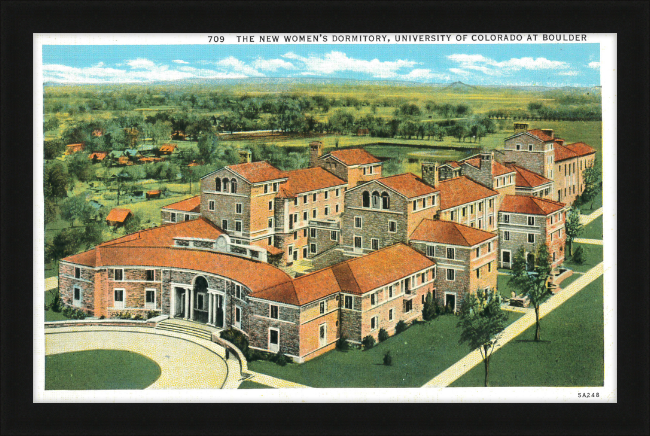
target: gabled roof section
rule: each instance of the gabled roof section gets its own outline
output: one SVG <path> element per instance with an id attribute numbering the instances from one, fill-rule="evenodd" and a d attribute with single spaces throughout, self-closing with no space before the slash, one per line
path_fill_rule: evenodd
<path id="1" fill-rule="evenodd" d="M 437 192 L 438 190 L 427 184 L 423 180 L 412 173 L 406 173 L 377 179 L 376 181 L 388 187 L 409 199 Z"/>
<path id="2" fill-rule="evenodd" d="M 539 174 L 522 167 L 515 164 L 507 164 L 507 167 L 510 168 L 516 172 L 516 187 L 528 188 L 532 188 L 553 182 L 549 179 L 544 177 Z"/>
<path id="3" fill-rule="evenodd" d="M 543 215 L 545 216 L 554 213 L 563 209 L 566 205 L 563 203 L 537 197 L 530 196 L 510 195 L 506 195 L 501 205 L 500 212 L 516 213 L 534 215 Z"/>
<path id="4" fill-rule="evenodd" d="M 102 243 L 98 247 L 104 247 L 117 245 L 126 246 L 155 247 L 169 247 L 174 246 L 174 237 L 213 239 L 217 239 L 220 235 L 224 233 L 221 229 L 205 218 L 202 217 L 195 220 L 183 221 L 176 223 L 165 224 L 159 227 L 144 230 Z"/>
<path id="5" fill-rule="evenodd" d="M 494 159 L 491 159 L 492 164 L 491 173 L 494 177 L 499 176 L 513 172 L 513 170 L 508 168 Z M 471 165 L 476 168 L 480 170 L 482 163 L 480 156 L 475 156 L 461 161 L 461 163 L 465 163 Z"/>
<path id="6" fill-rule="evenodd" d="M 297 194 L 346 184 L 346 182 L 333 174 L 320 167 L 299 169 L 286 172 L 285 175 L 289 178 L 287 182 L 283 183 L 278 196 L 285 198 L 295 197 Z"/>
<path id="7" fill-rule="evenodd" d="M 596 150 L 587 144 L 583 142 L 577 142 L 575 143 L 569 144 L 565 146 L 567 148 L 575 153 L 576 155 L 581 156 L 585 156 L 591 154 L 596 153 Z"/>
<path id="8" fill-rule="evenodd" d="M 472 247 L 494 238 L 498 236 L 493 233 L 474 228 L 457 223 L 448 221 L 424 219 L 418 226 L 410 236 L 410 240 L 431 242 L 436 243 L 459 246 Z"/>
<path id="9" fill-rule="evenodd" d="M 460 164 L 456 161 L 448 161 L 443 164 L 439 165 L 441 166 L 439 167 L 448 166 L 451 168 L 459 168 L 460 166 Z"/>
<path id="10" fill-rule="evenodd" d="M 239 175 L 251 183 L 257 183 L 274 180 L 286 178 L 286 174 L 281 170 L 277 168 L 265 161 L 258 162 L 245 163 L 227 166 L 227 168 Z"/>
<path id="11" fill-rule="evenodd" d="M 106 218 L 107 221 L 124 222 L 128 216 L 132 213 L 130 209 L 118 208 L 113 208 L 109 213 Z"/>
<path id="12" fill-rule="evenodd" d="M 545 133 L 540 129 L 531 129 L 527 131 L 527 132 L 545 142 L 553 141 L 555 139 Z"/>
<path id="13" fill-rule="evenodd" d="M 322 159 L 331 155 L 343 163 L 348 166 L 361 165 L 377 163 L 381 163 L 383 161 L 361 148 L 352 149 L 334 150 L 319 158 Z"/>
<path id="14" fill-rule="evenodd" d="M 441 209 L 444 210 L 474 201 L 483 199 L 500 194 L 496 191 L 491 189 L 470 179 L 465 176 L 461 176 L 439 182 L 438 187 L 440 191 L 440 197 Z"/>
<path id="15" fill-rule="evenodd" d="M 82 265 L 90 267 L 96 267 L 96 250 L 94 247 L 93 249 L 61 259 L 63 261 Z"/>
<path id="16" fill-rule="evenodd" d="M 577 157 L 579 155 L 566 146 L 561 145 L 558 143 L 554 143 L 554 161 L 557 162 Z"/>
<path id="17" fill-rule="evenodd" d="M 168 209 L 189 212 L 196 212 L 196 213 L 200 212 L 201 196 L 197 194 L 196 196 L 174 203 L 165 206 L 161 209 Z"/>

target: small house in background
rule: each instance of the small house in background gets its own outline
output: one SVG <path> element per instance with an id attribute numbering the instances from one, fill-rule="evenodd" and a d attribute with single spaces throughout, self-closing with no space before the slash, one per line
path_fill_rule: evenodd
<path id="1" fill-rule="evenodd" d="M 138 158 L 142 157 L 140 153 L 137 149 L 128 149 L 124 151 L 124 156 L 128 157 L 130 160 L 134 161 L 138 160 Z"/>
<path id="2" fill-rule="evenodd" d="M 150 190 L 152 191 L 147 191 L 146 196 L 147 199 L 151 199 L 160 198 L 161 194 L 161 191 L 159 190 Z"/>
<path id="3" fill-rule="evenodd" d="M 106 218 L 106 221 L 109 226 L 113 226 L 118 227 L 124 225 L 128 219 L 132 218 L 133 214 L 129 209 L 115 208 L 111 210 Z"/>
<path id="4" fill-rule="evenodd" d="M 159 162 L 163 161 L 163 159 L 158 157 L 143 157 L 138 159 L 139 162 L 144 164 L 148 163 L 152 163 Z"/>
<path id="5" fill-rule="evenodd" d="M 94 163 L 103 161 L 107 156 L 109 152 L 93 152 L 89 154 L 88 158 Z"/>
<path id="6" fill-rule="evenodd" d="M 201 165 L 198 163 L 194 160 L 195 161 L 193 161 L 187 165 L 189 167 L 193 167 Z"/>
<path id="7" fill-rule="evenodd" d="M 357 136 L 369 136 L 370 132 L 369 133 L 369 129 L 365 128 L 359 128 L 357 131 Z"/>
<path id="8" fill-rule="evenodd" d="M 70 155 L 84 150 L 86 144 L 82 143 L 75 143 L 73 144 L 69 144 L 65 147 L 67 147 L 66 151 L 66 155 Z"/>
<path id="9" fill-rule="evenodd" d="M 159 148 L 153 145 L 143 145 L 145 146 L 141 146 L 138 150 L 141 156 L 146 157 L 157 157 L 159 152 Z"/>
<path id="10" fill-rule="evenodd" d="M 102 129 L 94 129 L 92 132 L 92 136 L 97 137 L 101 137 L 103 136 L 103 132 Z"/>
<path id="11" fill-rule="evenodd" d="M 180 130 L 177 130 L 172 133 L 172 139 L 177 140 L 184 140 L 186 139 L 186 135 L 184 131 Z"/>
<path id="12" fill-rule="evenodd" d="M 133 163 L 129 157 L 122 155 L 124 156 L 120 156 L 117 161 L 117 164 L 121 166 L 128 166 L 133 165 Z"/>
<path id="13" fill-rule="evenodd" d="M 176 151 L 177 145 L 175 144 L 164 144 L 160 147 L 159 151 L 160 155 L 170 155 Z"/>

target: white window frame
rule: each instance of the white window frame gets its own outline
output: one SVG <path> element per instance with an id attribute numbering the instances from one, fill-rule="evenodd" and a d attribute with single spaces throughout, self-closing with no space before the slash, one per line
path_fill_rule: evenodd
<path id="1" fill-rule="evenodd" d="M 306 211 L 303 211 L 303 221 L 307 221 L 308 219 L 308 211 L 304 210 Z"/>
<path id="2" fill-rule="evenodd" d="M 354 308 L 354 296 L 349 295 L 345 295 L 344 298 L 344 303 L 343 308 L 349 310 L 353 310 Z M 349 297 L 350 301 L 350 307 L 347 307 L 347 303 Z"/>
<path id="3" fill-rule="evenodd" d="M 535 234 L 533 233 L 528 233 L 527 236 L 527 243 L 529 243 L 534 244 L 535 242 Z M 531 235 L 533 240 L 531 243 L 530 239 L 530 237 Z"/>
<path id="4" fill-rule="evenodd" d="M 324 211 L 324 215 L 327 216 L 329 215 L 329 206 L 325 206 Z"/>
<path id="5" fill-rule="evenodd" d="M 145 280 L 149 282 L 151 282 L 155 281 L 155 269 L 146 269 L 145 272 Z M 147 277 L 147 275 L 150 270 L 153 274 L 152 277 L 153 277 L 150 281 Z"/>
<path id="6" fill-rule="evenodd" d="M 227 231 L 228 229 L 228 220 L 226 219 L 222 219 L 222 224 L 221 222 L 222 226 L 221 225 L 222 229 Z"/>
<path id="7" fill-rule="evenodd" d="M 391 233 L 396 233 L 397 231 L 397 221 L 391 220 L 389 220 L 388 223 L 388 232 Z M 391 223 L 394 224 L 394 230 L 391 230 Z"/>
<path id="8" fill-rule="evenodd" d="M 268 206 L 268 210 L 271 211 L 273 210 L 273 201 L 269 201 Z"/>
<path id="9" fill-rule="evenodd" d="M 270 351 L 275 353 L 279 351 L 280 347 L 280 330 L 279 328 L 269 327 L 268 332 L 268 348 Z M 277 333 L 277 344 L 272 344 L 271 341 L 271 331 L 276 331 Z"/>
<path id="10" fill-rule="evenodd" d="M 503 249 L 502 248 L 501 253 L 499 260 L 502 266 L 507 263 L 510 267 L 512 264 L 512 254 L 511 250 L 507 250 Z M 508 254 L 509 260 L 508 262 L 504 262 L 503 258 L 503 254 L 507 252 Z"/>
<path id="11" fill-rule="evenodd" d="M 83 291 L 81 287 L 77 286 L 73 286 L 73 306 L 77 307 L 81 307 L 82 305 L 83 298 L 82 293 Z M 75 296 L 77 289 L 79 292 L 79 299 L 76 299 Z"/>
<path id="12" fill-rule="evenodd" d="M 171 212 L 170 215 L 170 221 L 174 223 L 177 222 L 176 212 L 175 214 L 175 212 Z"/>
<path id="13" fill-rule="evenodd" d="M 320 314 L 324 314 L 327 310 L 327 302 L 328 301 L 324 300 L 319 303 L 319 310 Z"/>
<path id="14" fill-rule="evenodd" d="M 336 197 L 339 197 L 340 195 L 340 188 L 337 188 L 336 191 Z"/>
<path id="15" fill-rule="evenodd" d="M 503 233 L 503 237 L 505 241 L 509 241 L 510 239 L 510 231 L 504 231 Z"/>
<path id="16" fill-rule="evenodd" d="M 317 244 L 312 242 L 312 243 L 309 244 L 309 250 L 311 254 L 316 254 L 317 252 Z"/>
<path id="17" fill-rule="evenodd" d="M 208 210 L 210 211 L 214 211 L 215 209 L 215 201 L 213 200 L 209 200 L 208 203 Z"/>
<path id="18" fill-rule="evenodd" d="M 430 257 L 435 257 L 435 245 L 427 245 L 427 256 Z"/>
<path id="19" fill-rule="evenodd" d="M 444 247 L 446 248 L 445 253 L 447 259 L 455 260 L 456 258 L 456 251 L 455 247 Z M 448 256 L 448 251 L 449 249 L 453 250 L 453 256 L 451 257 Z"/>
<path id="20" fill-rule="evenodd" d="M 309 237 L 312 238 L 317 238 L 317 229 L 312 227 L 312 228 L 309 229 Z"/>
<path id="21" fill-rule="evenodd" d="M 446 307 L 446 296 L 449 295 L 453 295 L 454 297 L 454 312 L 458 311 L 457 310 L 458 302 L 458 297 L 456 292 L 445 292 L 444 295 L 445 297 L 442 305 Z"/>
<path id="22" fill-rule="evenodd" d="M 330 240 L 333 241 L 337 241 L 337 231 L 330 231 Z"/>
<path id="23" fill-rule="evenodd" d="M 236 203 L 236 214 L 242 214 L 243 212 L 243 203 Z"/>
<path id="24" fill-rule="evenodd" d="M 269 318 L 274 319 L 279 319 L 279 305 L 275 305 L 271 304 L 269 306 Z M 273 313 L 275 307 L 276 315 L 278 315 L 274 317 L 273 314 Z"/>
<path id="25" fill-rule="evenodd" d="M 376 314 L 375 316 L 371 317 L 371 330 L 369 331 L 374 331 L 378 329 L 379 327 L 379 318 Z M 373 328 L 373 324 L 374 322 L 374 326 Z"/>
<path id="26" fill-rule="evenodd" d="M 145 288 L 144 308 L 147 309 L 153 310 L 157 309 L 157 289 L 153 288 Z M 147 300 L 147 293 L 149 292 L 153 292 L 154 297 L 153 299 L 153 303 L 148 303 Z"/>
<path id="27" fill-rule="evenodd" d="M 118 309 L 124 309 L 126 306 L 126 292 L 125 288 L 114 288 L 113 298 L 114 302 L 113 304 L 113 308 Z M 117 303 L 116 296 L 116 292 L 118 292 L 119 291 L 123 292 L 122 293 L 122 299 L 120 303 L 122 303 L 119 305 L 115 303 Z"/>
<path id="28" fill-rule="evenodd" d="M 392 307 L 388 312 L 388 321 L 392 321 L 393 319 L 394 310 Z"/>
<path id="29" fill-rule="evenodd" d="M 362 217 L 358 216 L 354 216 L 354 228 L 362 229 L 363 224 L 363 220 Z M 357 224 L 357 219 L 359 223 L 359 225 L 357 225 Z"/>
<path id="30" fill-rule="evenodd" d="M 455 281 L 455 277 L 456 273 L 455 269 L 451 268 L 447 268 L 446 275 L 446 276 L 447 281 Z M 449 271 L 452 271 L 453 278 L 451 280 L 449 277 Z"/>
<path id="31" fill-rule="evenodd" d="M 79 267 L 74 267 L 74 278 L 76 279 L 80 279 L 81 277 L 81 268 Z"/>
<path id="32" fill-rule="evenodd" d="M 116 281 L 124 281 L 124 268 L 116 268 L 114 269 L 113 280 Z M 121 271 L 121 278 L 119 279 L 116 278 L 116 273 L 117 271 Z"/>
<path id="33" fill-rule="evenodd" d="M 235 284 L 235 296 L 237 299 L 241 299 L 241 293 L 242 289 L 241 285 L 237 284 Z"/>
<path id="34" fill-rule="evenodd" d="M 241 220 L 235 220 L 235 230 L 234 228 L 235 233 L 239 233 L 241 234 L 243 230 L 243 221 Z M 239 223 L 239 230 L 237 230 L 237 226 Z"/>
<path id="35" fill-rule="evenodd" d="M 317 209 L 315 208 L 316 209 L 312 209 L 312 218 L 315 219 L 317 218 Z"/>
<path id="36" fill-rule="evenodd" d="M 234 323 L 235 327 L 241 329 L 241 323 L 243 312 L 242 314 L 242 309 L 240 306 L 236 305 L 235 308 L 235 316 Z M 239 313 L 239 320 L 237 320 L 237 316 Z"/>
<path id="37" fill-rule="evenodd" d="M 527 216 L 527 225 L 530 226 L 535 226 L 535 217 L 533 216 Z M 533 223 L 531 224 L 530 225 L 531 218 Z"/>
<path id="38" fill-rule="evenodd" d="M 323 324 L 319 324 L 319 347 L 323 347 L 327 345 L 327 323 L 321 323 Z M 324 331 L 324 335 L 322 338 L 321 335 L 321 331 Z"/>
<path id="39" fill-rule="evenodd" d="M 371 249 L 374 250 L 378 250 L 379 248 L 379 239 L 375 238 L 371 238 Z M 374 248 L 376 242 L 376 248 Z"/>
<path id="40" fill-rule="evenodd" d="M 325 200 L 329 199 L 329 191 L 324 191 L 324 198 Z"/>
<path id="41" fill-rule="evenodd" d="M 267 221 L 268 227 L 269 228 L 274 228 L 274 219 L 273 217 L 269 217 Z"/>

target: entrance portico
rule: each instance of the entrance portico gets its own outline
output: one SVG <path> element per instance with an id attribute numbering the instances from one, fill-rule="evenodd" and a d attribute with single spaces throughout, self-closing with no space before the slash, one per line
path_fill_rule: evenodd
<path id="1" fill-rule="evenodd" d="M 196 280 L 194 287 L 178 284 L 172 284 L 172 288 L 170 306 L 170 318 L 181 318 L 202 323 L 222 329 L 225 325 L 225 292 L 207 288 L 207 281 Z M 202 276 L 197 278 L 205 280 Z M 201 286 L 205 283 L 206 286 Z"/>

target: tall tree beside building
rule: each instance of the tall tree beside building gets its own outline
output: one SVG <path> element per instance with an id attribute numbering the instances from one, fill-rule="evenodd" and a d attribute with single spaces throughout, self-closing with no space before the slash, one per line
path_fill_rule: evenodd
<path id="1" fill-rule="evenodd" d="M 551 268 L 551 261 L 547 245 L 544 243 L 538 246 L 535 255 L 534 266 L 526 263 L 532 259 L 526 259 L 523 247 L 520 248 L 514 256 L 512 268 L 512 275 L 509 282 L 521 290 L 521 294 L 527 297 L 534 307 L 536 318 L 536 327 L 534 341 L 540 341 L 541 337 L 540 312 L 540 306 L 545 299 L 552 292 L 547 288 L 547 283 L 550 276 Z"/>
<path id="2" fill-rule="evenodd" d="M 59 162 L 57 162 L 52 165 L 45 168 L 44 175 L 44 194 L 46 198 L 51 198 L 58 199 L 67 197 L 67 189 L 71 186 L 71 181 L 66 166 Z"/>
<path id="3" fill-rule="evenodd" d="M 583 230 L 583 226 L 580 221 L 580 212 L 576 207 L 571 207 L 567 213 L 566 218 L 565 228 L 566 234 L 566 242 L 568 246 L 570 256 L 573 255 L 572 248 L 573 241 L 577 238 L 582 231 Z"/>
<path id="4" fill-rule="evenodd" d="M 70 227 L 72 227 L 75 221 L 78 220 L 84 223 L 90 222 L 93 212 L 92 206 L 84 200 L 83 193 L 79 195 L 67 198 L 61 203 L 60 209 L 62 218 L 70 223 Z"/>
<path id="5" fill-rule="evenodd" d="M 594 161 L 591 165 L 587 166 L 583 172 L 583 178 L 585 186 L 582 196 L 585 201 L 590 201 L 591 203 L 590 209 L 593 209 L 593 202 L 596 197 L 602 188 L 601 183 L 601 175 L 598 169 L 597 161 Z"/>
<path id="6" fill-rule="evenodd" d="M 499 339 L 498 334 L 504 330 L 507 320 L 507 316 L 501 309 L 501 295 L 496 291 L 478 289 L 475 295 L 471 294 L 466 297 L 461 307 L 460 318 L 457 327 L 462 329 L 459 343 L 467 343 L 472 350 L 478 348 L 483 359 L 485 371 L 484 385 L 487 387 L 489 382 L 489 364 L 491 355 Z"/>

